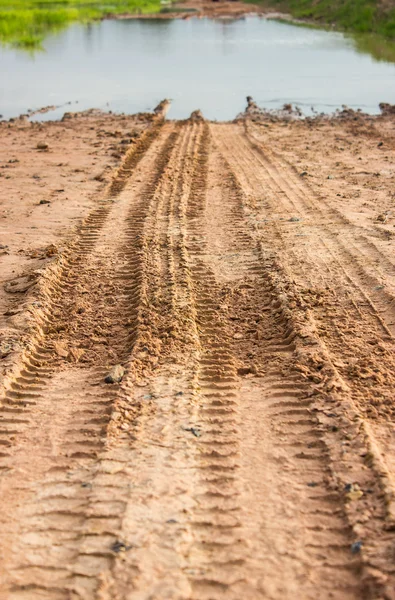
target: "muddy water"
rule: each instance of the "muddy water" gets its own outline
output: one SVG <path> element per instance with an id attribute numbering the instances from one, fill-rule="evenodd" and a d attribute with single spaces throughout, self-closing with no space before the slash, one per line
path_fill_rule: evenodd
<path id="1" fill-rule="evenodd" d="M 51 119 L 62 115 L 65 110 L 80 110 L 93 107 L 129 112 L 149 110 L 165 97 L 172 98 L 173 104 L 169 116 L 180 119 L 187 116 L 198 107 L 210 119 L 231 119 L 244 108 L 246 95 L 251 94 L 261 106 L 276 108 L 288 101 L 297 104 L 306 112 L 311 112 L 311 105 L 318 111 L 330 112 L 344 104 L 373 113 L 378 112 L 378 102 L 392 102 L 395 96 L 395 64 L 375 61 L 370 55 L 358 53 L 354 42 L 339 33 L 319 31 L 253 17 L 239 20 L 139 20 L 108 21 L 88 26 L 76 25 L 59 35 L 47 38 L 44 51 L 30 55 L 20 51 L 1 48 L 0 53 L 0 113 L 6 118 L 47 105 L 64 105 L 67 101 L 72 103 L 42 117 Z"/>

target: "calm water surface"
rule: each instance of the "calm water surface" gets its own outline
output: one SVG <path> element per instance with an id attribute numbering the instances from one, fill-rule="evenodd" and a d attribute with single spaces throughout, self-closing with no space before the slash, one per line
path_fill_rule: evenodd
<path id="1" fill-rule="evenodd" d="M 378 112 L 378 102 L 395 102 L 395 64 L 378 62 L 368 55 L 358 53 L 352 41 L 341 34 L 298 27 L 255 17 L 249 17 L 238 21 L 201 19 L 181 20 L 140 20 L 106 21 L 88 26 L 74 25 L 58 36 L 46 38 L 45 51 L 30 55 L 18 50 L 0 49 L 0 114 L 7 118 L 50 104 L 59 105 L 71 100 L 73 105 L 48 114 L 42 118 L 54 118 L 62 115 L 65 110 L 79 110 L 94 107 L 130 113 L 152 109 L 164 97 L 172 98 L 173 102 L 169 118 L 183 118 L 199 107 L 206 117 L 213 119 L 231 119 L 245 107 L 245 95 L 252 95 L 259 105 L 275 109 L 288 101 L 297 104 L 307 113 L 313 105 L 317 111 L 331 112 L 343 104 L 372 113 Z"/>

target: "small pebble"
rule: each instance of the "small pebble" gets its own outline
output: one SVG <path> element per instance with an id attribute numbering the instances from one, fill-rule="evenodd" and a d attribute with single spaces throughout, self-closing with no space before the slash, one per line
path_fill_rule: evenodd
<path id="1" fill-rule="evenodd" d="M 361 551 L 363 543 L 361 542 L 363 541 L 356 541 L 358 542 L 354 542 L 351 546 L 351 550 L 352 554 L 357 554 Z"/>
<path id="2" fill-rule="evenodd" d="M 132 547 L 131 545 L 127 545 L 123 542 L 119 541 L 115 541 L 111 546 L 111 550 L 116 553 L 123 552 L 124 552 L 131 549 Z"/>

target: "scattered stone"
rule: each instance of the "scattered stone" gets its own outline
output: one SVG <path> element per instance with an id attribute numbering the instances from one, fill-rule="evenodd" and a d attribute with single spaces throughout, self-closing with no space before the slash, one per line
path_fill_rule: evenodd
<path id="1" fill-rule="evenodd" d="M 308 172 L 306 171 L 304 171 L 300 173 L 300 177 L 304 177 L 308 175 Z"/>
<path id="2" fill-rule="evenodd" d="M 384 144 L 381 140 L 377 145 L 378 147 L 382 147 Z"/>
<path id="3" fill-rule="evenodd" d="M 13 164 L 21 162 L 17 159 L 10 159 L 8 162 L 9 164 Z"/>
<path id="4" fill-rule="evenodd" d="M 352 554 L 356 554 L 360 552 L 362 548 L 363 543 L 361 542 L 363 541 L 356 541 L 358 542 L 354 542 L 351 546 L 351 550 Z"/>
<path id="5" fill-rule="evenodd" d="M 36 148 L 39 150 L 45 151 L 49 149 L 49 145 L 47 143 L 43 142 L 38 142 Z"/>
<path id="6" fill-rule="evenodd" d="M 124 552 L 130 550 L 132 547 L 132 545 L 127 545 L 123 542 L 116 540 L 111 546 L 111 550 L 116 553 Z"/>
<path id="7" fill-rule="evenodd" d="M 175 394 L 176 398 L 178 396 L 182 396 L 183 394 L 183 392 L 181 391 L 180 391 Z"/>
<path id="8" fill-rule="evenodd" d="M 294 216 L 290 218 L 289 221 L 290 222 L 298 222 L 302 220 L 298 217 L 294 217 Z"/>
<path id="9" fill-rule="evenodd" d="M 44 205 L 52 203 L 48 200 L 43 199 L 39 201 L 39 205 Z"/>
<path id="10" fill-rule="evenodd" d="M 345 489 L 345 495 L 346 501 L 355 501 L 360 499 L 363 495 L 363 491 L 362 491 L 357 483 L 353 484 L 346 484 Z"/>
<path id="11" fill-rule="evenodd" d="M 233 336 L 234 339 L 239 340 L 243 339 L 243 337 L 244 337 L 242 333 L 235 333 Z"/>
<path id="12" fill-rule="evenodd" d="M 334 176 L 330 174 L 331 175 L 328 175 L 327 179 L 329 180 L 333 180 L 334 178 Z"/>
<path id="13" fill-rule="evenodd" d="M 191 432 L 195 437 L 200 437 L 201 435 L 200 431 L 197 429 L 193 427 L 189 427 L 191 428 L 185 428 L 185 431 Z"/>
<path id="14" fill-rule="evenodd" d="M 113 367 L 112 368 L 107 375 L 104 380 L 106 384 L 120 383 L 122 380 L 125 374 L 125 370 L 123 366 L 118 364 Z"/>
<path id="15" fill-rule="evenodd" d="M 319 484 L 316 482 L 308 482 L 307 485 L 309 487 L 314 488 L 318 486 Z"/>

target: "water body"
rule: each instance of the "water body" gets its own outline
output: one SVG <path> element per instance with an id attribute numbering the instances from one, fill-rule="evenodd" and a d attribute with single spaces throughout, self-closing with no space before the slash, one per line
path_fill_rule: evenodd
<path id="1" fill-rule="evenodd" d="M 308 114 L 312 105 L 317 111 L 332 112 L 343 104 L 377 114 L 379 101 L 393 102 L 395 98 L 395 64 L 376 60 L 367 54 L 359 53 L 353 41 L 342 34 L 298 27 L 257 17 L 248 17 L 239 20 L 192 19 L 188 20 L 136 20 L 106 21 L 89 25 L 75 25 L 60 34 L 47 38 L 44 51 L 32 55 L 13 49 L 0 48 L 0 113 L 5 119 L 49 104 L 58 105 L 71 101 L 72 105 L 50 113 L 40 118 L 58 118 L 67 110 L 81 110 L 93 107 L 128 113 L 150 110 L 164 97 L 172 99 L 171 118 L 183 118 L 199 107 L 207 118 L 222 120 L 232 119 L 244 108 L 246 95 L 252 95 L 261 107 L 276 108 L 290 102 L 298 105 Z"/>

